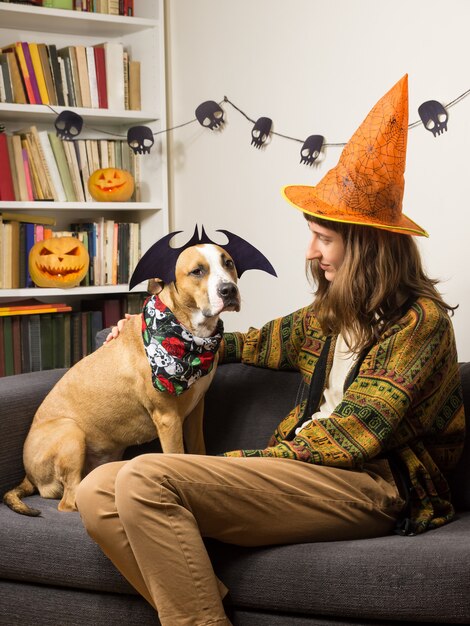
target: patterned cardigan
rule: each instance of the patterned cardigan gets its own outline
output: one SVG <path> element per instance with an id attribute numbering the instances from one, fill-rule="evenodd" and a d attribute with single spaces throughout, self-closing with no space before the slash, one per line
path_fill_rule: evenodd
<path id="1" fill-rule="evenodd" d="M 343 399 L 329 418 L 311 421 L 296 437 L 295 428 L 316 410 L 331 368 L 336 338 L 324 336 L 310 306 L 266 324 L 259 330 L 251 328 L 247 333 L 225 333 L 221 347 L 220 362 L 242 362 L 247 364 L 281 370 L 299 370 L 306 384 L 310 385 L 310 398 L 293 408 L 277 428 L 266 448 L 258 450 L 240 450 L 225 452 L 225 456 L 250 456 L 279 457 L 335 467 L 361 469 L 364 463 L 377 457 L 387 458 L 400 466 L 410 492 L 406 523 L 402 527 L 402 534 L 414 534 L 443 525 L 455 517 L 445 473 L 454 469 L 463 447 L 465 422 L 461 387 L 453 329 L 448 315 L 429 299 L 420 297 L 404 315 L 358 362 L 347 377 Z M 316 400 L 310 403 L 314 385 L 317 389 Z"/>

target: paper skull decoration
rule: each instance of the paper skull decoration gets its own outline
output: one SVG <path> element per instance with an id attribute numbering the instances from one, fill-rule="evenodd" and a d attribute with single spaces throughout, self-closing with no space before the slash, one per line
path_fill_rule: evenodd
<path id="1" fill-rule="evenodd" d="M 74 140 L 81 132 L 83 125 L 83 121 L 82 117 L 74 112 L 66 110 L 59 114 L 54 123 L 57 136 L 63 140 L 70 141 Z"/>
<path id="2" fill-rule="evenodd" d="M 442 104 L 434 100 L 430 100 L 420 105 L 418 112 L 425 127 L 428 131 L 432 132 L 434 137 L 441 134 L 447 130 L 448 113 Z"/>
<path id="3" fill-rule="evenodd" d="M 320 154 L 324 141 L 324 137 L 320 135 L 310 135 L 305 141 L 300 151 L 301 157 L 300 163 L 303 163 L 309 165 L 313 164 Z"/>
<path id="4" fill-rule="evenodd" d="M 154 137 L 150 128 L 146 126 L 135 126 L 128 129 L 127 136 L 127 140 L 128 144 L 135 154 L 146 154 L 150 153 L 150 150 L 154 144 Z"/>
<path id="5" fill-rule="evenodd" d="M 263 146 L 268 138 L 271 131 L 272 124 L 272 120 L 267 117 L 260 117 L 256 122 L 251 132 L 252 139 L 251 144 L 252 145 L 259 149 Z"/>
<path id="6" fill-rule="evenodd" d="M 224 121 L 223 116 L 224 112 L 216 101 L 207 101 L 200 104 L 195 111 L 196 118 L 203 127 L 208 128 L 212 130 L 217 129 L 223 125 Z"/>
<path id="7" fill-rule="evenodd" d="M 89 263 L 89 254 L 82 242 L 74 237 L 58 237 L 37 242 L 31 249 L 29 255 L 29 272 L 34 283 L 39 287 L 50 287 L 69 288 L 77 286 L 87 274 Z"/>
<path id="8" fill-rule="evenodd" d="M 100 202 L 124 202 L 130 199 L 134 191 L 134 179 L 130 172 L 116 168 L 105 168 L 99 169 L 92 173 L 88 180 L 88 189 L 93 199 Z"/>

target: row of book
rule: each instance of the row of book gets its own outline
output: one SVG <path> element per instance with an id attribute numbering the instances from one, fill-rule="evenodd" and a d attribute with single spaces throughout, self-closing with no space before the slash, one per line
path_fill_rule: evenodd
<path id="1" fill-rule="evenodd" d="M 9 2 L 19 4 L 27 4 L 41 7 L 72 10 L 79 11 L 84 11 L 114 15 L 130 16 L 134 16 L 134 0 L 0 0 L 0 2 Z"/>
<path id="2" fill-rule="evenodd" d="M 87 274 L 81 282 L 81 286 L 95 286 L 127 284 L 140 258 L 140 223 L 119 222 L 101 217 L 93 222 L 72 223 L 68 231 L 53 231 L 50 224 L 51 218 L 4 212 L 0 216 L 0 289 L 15 289 L 35 286 L 31 278 L 28 267 L 29 252 L 35 243 L 54 237 L 75 236 L 83 243 L 89 254 L 90 262 Z M 28 219 L 31 221 L 19 221 Z"/>
<path id="3" fill-rule="evenodd" d="M 126 312 L 133 313 L 140 312 L 144 296 L 140 294 L 130 294 L 124 298 L 82 302 L 82 311 L 72 311 L 72 307 L 63 304 L 37 304 L 0 307 L 0 377 L 57 368 L 69 367 L 96 349 L 96 333 L 115 324 Z"/>
<path id="4" fill-rule="evenodd" d="M 0 102 L 23 104 L 41 104 L 75 107 L 141 110 L 140 61 L 130 60 L 129 53 L 120 42 L 109 41 L 92 46 L 78 45 L 59 48 L 53 44 L 18 41 L 0 48 Z"/>
<path id="5" fill-rule="evenodd" d="M 131 201 L 140 201 L 140 155 L 134 153 L 125 140 L 80 139 L 72 141 L 63 141 L 54 133 L 38 129 L 34 125 L 12 134 L 0 132 L 0 201 L 23 201 L 92 202 L 87 183 L 91 174 L 98 169 L 112 167 L 127 170 L 134 176 L 135 190 Z"/>

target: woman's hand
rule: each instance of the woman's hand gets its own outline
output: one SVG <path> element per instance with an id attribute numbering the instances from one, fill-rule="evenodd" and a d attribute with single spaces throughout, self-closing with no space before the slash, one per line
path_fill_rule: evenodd
<path id="1" fill-rule="evenodd" d="M 124 319 L 120 319 L 117 323 L 117 325 L 112 327 L 110 332 L 103 343 L 105 347 L 109 342 L 118 337 L 119 334 L 122 330 L 126 322 L 131 319 L 132 315 L 127 313 L 126 313 Z"/>

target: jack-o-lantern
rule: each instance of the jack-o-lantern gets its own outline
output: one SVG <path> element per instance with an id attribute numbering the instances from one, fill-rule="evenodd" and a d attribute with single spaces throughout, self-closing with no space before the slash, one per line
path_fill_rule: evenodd
<path id="1" fill-rule="evenodd" d="M 37 242 L 31 249 L 29 255 L 29 272 L 34 283 L 39 287 L 50 287 L 69 288 L 77 286 L 87 273 L 89 265 L 89 255 L 83 243 L 75 237 L 58 237 Z"/>
<path id="2" fill-rule="evenodd" d="M 90 194 L 94 200 L 102 202 L 123 202 L 130 199 L 134 191 L 134 181 L 133 177 L 128 171 L 114 168 L 103 168 L 92 173 L 88 181 L 88 187 Z"/>

